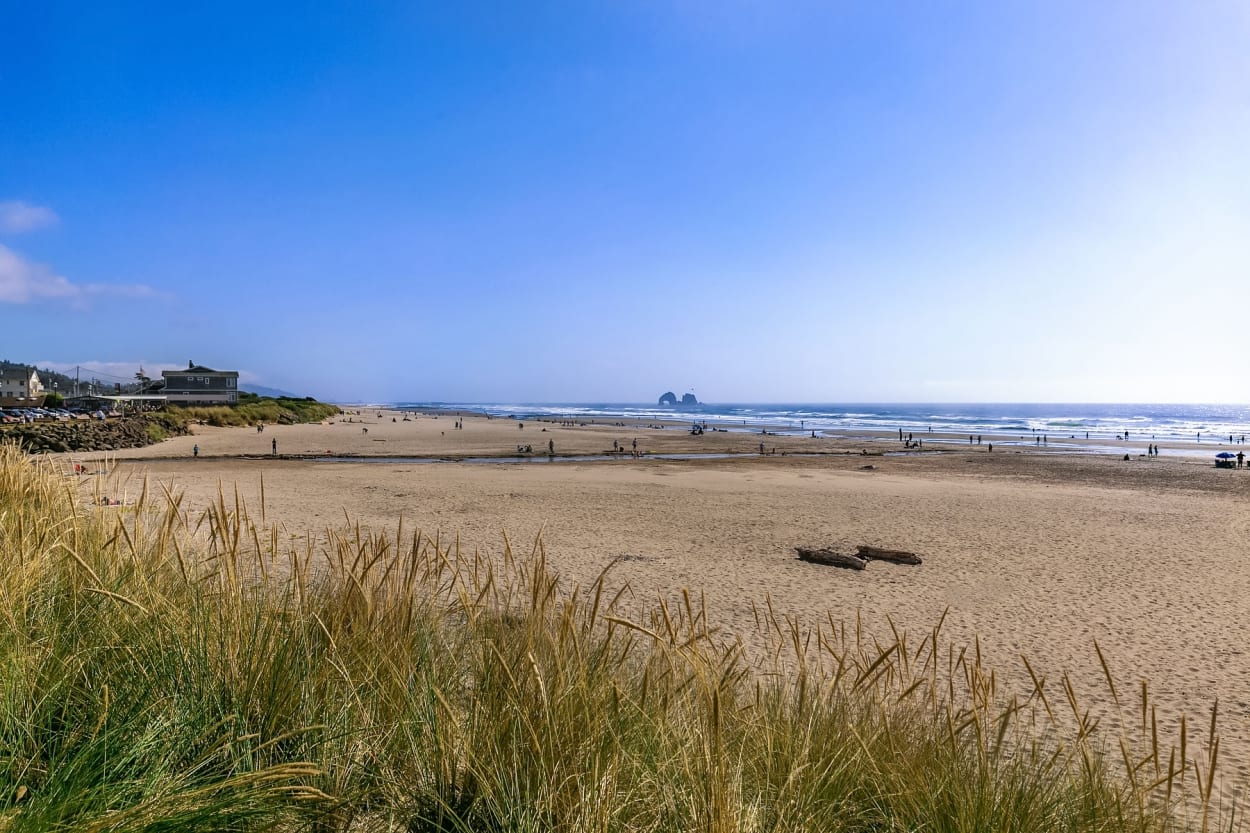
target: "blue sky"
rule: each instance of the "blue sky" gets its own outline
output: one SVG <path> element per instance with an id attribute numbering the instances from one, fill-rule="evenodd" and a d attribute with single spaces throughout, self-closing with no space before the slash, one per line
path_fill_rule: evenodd
<path id="1" fill-rule="evenodd" d="M 710 2 L 420 3 L 265 4 L 4 3 L 0 33 L 0 358 L 120 374 L 196 363 L 242 371 L 252 382 L 342 401 L 650 401 L 669 388 L 725 401 L 1250 401 L 1250 7 L 1243 2 L 782 3 Z"/>

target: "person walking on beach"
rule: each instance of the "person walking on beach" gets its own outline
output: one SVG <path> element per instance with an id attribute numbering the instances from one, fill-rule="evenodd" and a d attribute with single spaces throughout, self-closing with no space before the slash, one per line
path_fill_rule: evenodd
<path id="1" fill-rule="evenodd" d="M 554 440 L 550 438 L 548 443 L 549 449 L 549 455 L 554 455 Z"/>
<path id="2" fill-rule="evenodd" d="M 276 456 L 277 452 L 277 441 L 275 436 L 271 443 L 272 455 Z"/>
<path id="3" fill-rule="evenodd" d="M 193 456 L 194 458 L 198 458 L 199 453 L 199 449 L 198 444 L 197 444 L 193 446 Z"/>

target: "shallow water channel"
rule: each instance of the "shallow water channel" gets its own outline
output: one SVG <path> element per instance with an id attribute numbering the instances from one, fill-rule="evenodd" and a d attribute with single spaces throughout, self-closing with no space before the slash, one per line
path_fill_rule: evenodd
<path id="1" fill-rule="evenodd" d="M 438 463 L 504 464 L 535 463 L 566 463 L 641 460 L 691 460 L 745 458 L 753 455 L 745 453 L 672 453 L 647 454 L 636 458 L 629 455 L 602 454 L 555 456 L 535 453 L 531 455 L 492 457 L 467 457 L 463 458 L 414 456 L 410 457 L 380 457 L 326 456 L 305 458 L 310 462 L 330 463 L 413 464 Z M 813 454 L 792 454 L 787 456 L 822 456 Z"/>

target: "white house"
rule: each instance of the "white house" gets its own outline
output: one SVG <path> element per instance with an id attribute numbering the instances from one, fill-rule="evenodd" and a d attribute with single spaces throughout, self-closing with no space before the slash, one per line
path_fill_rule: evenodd
<path id="1" fill-rule="evenodd" d="M 31 367 L 17 366 L 0 371 L 0 406 L 37 406 L 42 404 L 45 392 L 35 368 Z"/>

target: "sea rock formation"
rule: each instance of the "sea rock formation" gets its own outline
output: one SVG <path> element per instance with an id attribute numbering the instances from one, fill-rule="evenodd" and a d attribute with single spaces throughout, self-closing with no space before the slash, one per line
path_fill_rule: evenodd
<path id="1" fill-rule="evenodd" d="M 661 396 L 658 403 L 662 407 L 695 407 L 700 404 L 693 393 L 685 393 L 679 401 L 677 397 L 672 391 L 668 391 Z"/>

